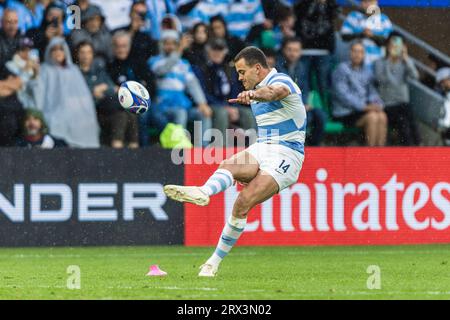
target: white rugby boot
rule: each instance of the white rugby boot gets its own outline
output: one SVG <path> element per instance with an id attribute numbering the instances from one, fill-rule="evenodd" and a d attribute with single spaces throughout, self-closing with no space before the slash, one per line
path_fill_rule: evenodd
<path id="1" fill-rule="evenodd" d="M 205 263 L 200 267 L 200 271 L 198 275 L 200 277 L 215 277 L 217 273 L 218 269 L 218 266 L 213 264 Z"/>
<path id="2" fill-rule="evenodd" d="M 204 206 L 208 205 L 210 201 L 210 197 L 199 188 L 201 187 L 193 186 L 166 185 L 164 187 L 164 191 L 167 196 L 175 201 L 192 203 L 200 206 Z"/>

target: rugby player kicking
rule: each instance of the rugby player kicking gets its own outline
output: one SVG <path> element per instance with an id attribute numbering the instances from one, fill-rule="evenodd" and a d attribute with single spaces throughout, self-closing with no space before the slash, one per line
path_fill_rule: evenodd
<path id="1" fill-rule="evenodd" d="M 246 225 L 248 212 L 254 207 L 286 188 L 297 182 L 304 159 L 304 148 L 306 125 L 306 112 L 302 99 L 300 89 L 289 76 L 269 67 L 264 54 L 261 50 L 255 47 L 246 47 L 234 59 L 236 70 L 245 89 L 236 99 L 231 99 L 228 103 L 237 103 L 251 106 L 258 128 L 258 138 L 256 143 L 221 163 L 219 167 L 203 186 L 188 186 L 166 185 L 163 189 L 169 198 L 182 202 L 187 202 L 202 206 L 209 205 L 210 197 L 226 190 L 236 181 L 245 185 L 234 204 L 232 214 L 225 225 L 215 251 L 212 255 L 200 268 L 199 277 L 215 277 L 221 262 L 230 251 L 244 230 Z"/>

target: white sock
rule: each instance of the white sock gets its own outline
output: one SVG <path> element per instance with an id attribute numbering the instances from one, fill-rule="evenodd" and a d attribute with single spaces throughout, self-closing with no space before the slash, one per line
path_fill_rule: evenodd
<path id="1" fill-rule="evenodd" d="M 206 263 L 218 266 L 223 259 L 230 251 L 243 232 L 248 218 L 241 219 L 230 216 L 224 228 L 215 251 Z"/>
<path id="2" fill-rule="evenodd" d="M 203 192 L 210 196 L 217 194 L 224 191 L 232 185 L 234 180 L 233 176 L 229 170 L 223 169 L 218 169 L 207 181 L 204 186 L 200 187 Z"/>

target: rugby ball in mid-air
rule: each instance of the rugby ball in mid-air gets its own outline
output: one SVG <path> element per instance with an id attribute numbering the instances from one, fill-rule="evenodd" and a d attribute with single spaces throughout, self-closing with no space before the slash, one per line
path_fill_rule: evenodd
<path id="1" fill-rule="evenodd" d="M 142 114 L 146 112 L 149 108 L 151 104 L 150 96 L 147 90 L 144 86 L 139 83 L 135 81 L 128 81 L 121 84 L 118 93 L 118 98 L 121 105 L 124 109 L 132 113 L 138 114 Z"/>

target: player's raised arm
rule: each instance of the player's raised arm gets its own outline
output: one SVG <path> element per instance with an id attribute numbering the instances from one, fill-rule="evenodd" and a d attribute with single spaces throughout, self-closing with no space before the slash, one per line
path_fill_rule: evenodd
<path id="1" fill-rule="evenodd" d="M 263 102 L 276 101 L 281 100 L 288 96 L 291 92 L 285 85 L 274 84 L 254 90 L 246 91 L 240 93 L 236 99 L 231 99 L 227 102 L 232 103 L 237 103 L 246 105 L 250 104 L 251 100 Z"/>
<path id="2" fill-rule="evenodd" d="M 271 101 L 278 101 L 283 99 L 290 95 L 291 93 L 289 89 L 286 86 L 277 84 L 273 84 L 256 90 L 255 93 L 253 100 L 258 101 L 264 102 Z"/>

